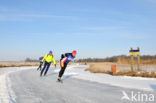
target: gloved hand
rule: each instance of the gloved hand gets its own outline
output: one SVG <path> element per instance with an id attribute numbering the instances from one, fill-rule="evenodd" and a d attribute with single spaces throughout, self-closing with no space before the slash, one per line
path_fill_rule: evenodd
<path id="1" fill-rule="evenodd" d="M 43 63 L 44 62 L 40 62 L 41 66 Z"/>
<path id="2" fill-rule="evenodd" d="M 55 67 L 56 69 L 56 65 L 55 63 Z"/>

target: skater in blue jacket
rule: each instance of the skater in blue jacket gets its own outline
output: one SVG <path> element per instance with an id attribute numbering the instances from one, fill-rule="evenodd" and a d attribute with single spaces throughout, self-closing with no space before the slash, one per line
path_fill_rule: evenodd
<path id="1" fill-rule="evenodd" d="M 72 53 L 66 53 L 61 55 L 60 63 L 61 69 L 59 73 L 58 80 L 60 83 L 62 81 L 61 78 L 62 77 L 67 66 L 70 61 L 75 58 L 77 53 L 75 49 Z"/>

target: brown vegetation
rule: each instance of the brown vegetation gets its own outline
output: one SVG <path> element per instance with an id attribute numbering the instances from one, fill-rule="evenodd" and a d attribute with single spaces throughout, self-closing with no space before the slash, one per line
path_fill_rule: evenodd
<path id="1" fill-rule="evenodd" d="M 133 72 L 131 71 L 130 64 L 122 64 L 108 63 L 108 62 L 106 63 L 102 62 L 104 63 L 100 62 L 102 63 L 88 63 L 90 66 L 91 67 L 84 70 L 86 71 L 90 71 L 92 73 L 101 73 L 112 74 L 116 76 L 121 76 L 119 75 L 126 76 L 130 76 L 141 77 L 145 77 L 156 78 L 156 65 L 141 65 L 141 70 L 143 71 L 139 72 L 135 71 Z M 112 73 L 111 70 L 111 66 L 115 64 L 116 66 L 117 71 L 116 73 Z M 148 69 L 153 68 L 150 70 Z"/>
<path id="2" fill-rule="evenodd" d="M 37 62 L 0 62 L 0 68 L 5 67 L 15 67 L 28 66 L 38 66 L 40 64 Z"/>
<path id="3" fill-rule="evenodd" d="M 119 72 L 112 74 L 116 76 L 122 76 L 120 75 L 125 76 L 129 76 L 142 77 L 155 78 L 156 78 L 156 72 L 148 73 L 150 72 L 133 72 L 130 71 L 126 72 Z"/>
<path id="4" fill-rule="evenodd" d="M 88 63 L 89 66 L 90 64 L 90 68 L 85 69 L 85 71 L 89 71 L 93 73 L 105 73 L 110 70 L 111 66 L 112 65 L 115 63 L 111 63 L 105 62 L 107 63 L 103 62 L 104 63 L 100 62 L 102 63 Z"/>

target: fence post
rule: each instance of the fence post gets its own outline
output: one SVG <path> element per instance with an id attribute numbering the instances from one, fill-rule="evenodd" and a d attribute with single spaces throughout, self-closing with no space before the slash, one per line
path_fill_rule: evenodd
<path id="1" fill-rule="evenodd" d="M 131 70 L 133 73 L 134 69 L 134 55 L 131 54 Z M 133 50 L 133 48 L 130 49 Z"/>
<path id="2" fill-rule="evenodd" d="M 138 64 L 137 65 L 138 71 L 141 71 L 140 66 L 140 54 L 137 55 L 138 60 Z M 138 47 L 139 52 L 140 50 L 140 48 Z"/>

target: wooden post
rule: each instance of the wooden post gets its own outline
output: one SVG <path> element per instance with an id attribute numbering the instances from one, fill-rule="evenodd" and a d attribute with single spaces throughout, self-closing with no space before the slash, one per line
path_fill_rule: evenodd
<path id="1" fill-rule="evenodd" d="M 137 67 L 138 71 L 141 71 L 140 66 L 140 54 L 137 55 L 138 62 Z M 137 49 L 140 51 L 140 48 Z"/>
<path id="2" fill-rule="evenodd" d="M 134 69 L 134 55 L 131 55 L 131 70 L 133 73 Z M 130 49 L 133 50 L 133 48 Z"/>
<path id="3" fill-rule="evenodd" d="M 132 47 L 130 51 L 131 61 L 131 71 L 134 71 L 134 56 L 137 56 L 137 71 L 141 71 L 140 64 L 140 49 L 139 46 L 137 50 L 133 50 L 133 49 Z"/>

